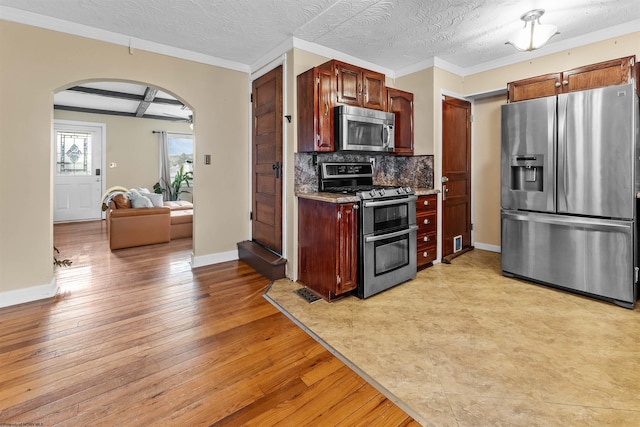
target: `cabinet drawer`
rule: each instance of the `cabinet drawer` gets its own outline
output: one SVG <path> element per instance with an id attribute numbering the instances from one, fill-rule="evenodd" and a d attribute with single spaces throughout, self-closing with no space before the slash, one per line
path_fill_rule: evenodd
<path id="1" fill-rule="evenodd" d="M 431 211 L 436 211 L 437 207 L 437 195 L 429 195 L 427 196 L 421 196 L 417 198 L 416 205 L 416 213 Z"/>
<path id="2" fill-rule="evenodd" d="M 434 231 L 434 233 L 419 233 L 417 236 L 417 245 L 419 249 L 421 246 L 425 246 L 436 245 L 437 243 L 437 235 Z"/>
<path id="3" fill-rule="evenodd" d="M 417 266 L 420 267 L 431 262 L 435 261 L 437 253 L 435 246 L 430 246 L 417 251 Z"/>
<path id="4" fill-rule="evenodd" d="M 437 229 L 437 212 L 420 212 L 416 214 L 416 224 L 418 227 L 418 234 L 425 233 L 435 233 Z"/>

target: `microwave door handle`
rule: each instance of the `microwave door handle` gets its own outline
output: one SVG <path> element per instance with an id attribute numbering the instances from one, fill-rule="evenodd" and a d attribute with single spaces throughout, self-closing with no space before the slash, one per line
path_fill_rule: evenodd
<path id="1" fill-rule="evenodd" d="M 383 127 L 383 134 L 382 136 L 384 141 L 383 146 L 384 148 L 388 148 L 390 143 L 391 135 L 391 128 L 388 124 L 384 124 Z M 386 131 L 386 139 L 384 134 Z"/>

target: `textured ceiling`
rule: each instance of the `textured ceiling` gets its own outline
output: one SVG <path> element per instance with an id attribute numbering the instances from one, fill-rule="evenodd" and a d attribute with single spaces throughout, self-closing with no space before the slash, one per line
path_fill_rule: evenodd
<path id="1" fill-rule="evenodd" d="M 560 34 L 552 38 L 546 48 L 598 32 L 599 39 L 604 39 L 612 27 L 636 28 L 640 27 L 640 7 L 637 0 L 364 0 L 0 0 L 0 5 L 51 17 L 225 60 L 251 67 L 263 61 L 266 55 L 294 38 L 337 51 L 394 72 L 413 67 L 436 58 L 463 69 L 517 55 L 524 57 L 529 53 L 516 53 L 513 47 L 504 44 L 512 32 L 521 26 L 520 16 L 529 9 L 540 8 L 547 10 L 541 21 L 559 26 Z"/>

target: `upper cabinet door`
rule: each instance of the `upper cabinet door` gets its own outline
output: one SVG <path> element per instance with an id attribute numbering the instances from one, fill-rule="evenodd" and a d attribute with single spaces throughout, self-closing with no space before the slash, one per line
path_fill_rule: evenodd
<path id="1" fill-rule="evenodd" d="M 331 71 L 315 67 L 299 75 L 297 79 L 298 137 L 298 148 L 299 152 L 333 151 L 333 109 L 335 105 L 335 98 L 333 88 L 333 76 Z"/>
<path id="2" fill-rule="evenodd" d="M 388 112 L 395 113 L 395 125 L 394 132 L 395 144 L 394 153 L 399 154 L 412 155 L 414 151 L 413 110 L 413 94 L 411 93 L 392 88 L 387 88 L 387 98 L 386 103 Z"/>
<path id="3" fill-rule="evenodd" d="M 385 78 L 384 74 L 379 73 L 361 68 L 353 65 L 334 60 L 322 65 L 321 67 L 333 68 L 336 78 L 336 100 L 338 104 L 350 105 L 374 109 L 384 111 L 385 107 Z"/>
<path id="4" fill-rule="evenodd" d="M 514 102 L 549 96 L 556 95 L 561 93 L 561 73 L 553 73 L 508 83 L 508 94 L 510 102 Z"/>
<path id="5" fill-rule="evenodd" d="M 508 83 L 508 102 L 514 102 L 571 92 L 630 83 L 633 79 L 635 66 L 635 55 L 576 68 L 558 73 L 547 74 Z M 640 86 L 638 90 L 640 95 Z"/>
<path id="6" fill-rule="evenodd" d="M 569 92 L 608 86 L 625 84 L 631 81 L 632 71 L 635 57 L 626 57 L 573 69 L 562 73 L 562 78 L 563 92 Z"/>
<path id="7" fill-rule="evenodd" d="M 382 74 L 366 71 L 362 71 L 363 92 L 362 107 L 380 110 L 385 110 L 385 78 Z"/>
<path id="8" fill-rule="evenodd" d="M 342 63 L 337 63 L 335 68 L 336 72 L 337 90 L 337 102 L 343 104 L 357 106 L 361 106 L 362 92 L 362 74 L 358 68 Z"/>

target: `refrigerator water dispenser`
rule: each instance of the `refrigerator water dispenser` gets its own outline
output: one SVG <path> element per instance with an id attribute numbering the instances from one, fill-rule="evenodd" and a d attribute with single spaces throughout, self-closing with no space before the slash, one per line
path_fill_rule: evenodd
<path id="1" fill-rule="evenodd" d="M 533 155 L 512 155 L 511 162 L 511 190 L 528 191 L 543 191 L 543 179 L 544 155 L 539 154 Z"/>

